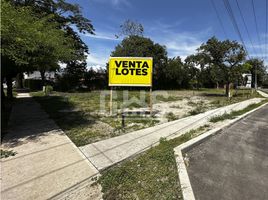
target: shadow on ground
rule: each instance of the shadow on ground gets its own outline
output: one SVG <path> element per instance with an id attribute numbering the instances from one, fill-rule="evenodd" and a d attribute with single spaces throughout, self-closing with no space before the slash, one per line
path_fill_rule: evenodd
<path id="1" fill-rule="evenodd" d="M 80 127 L 87 126 L 96 122 L 94 119 L 87 116 L 81 111 L 73 111 L 73 105 L 67 100 L 62 97 L 56 96 L 44 96 L 46 97 L 24 98 L 17 98 L 13 105 L 12 111 L 10 117 L 7 132 L 3 138 L 3 142 L 11 148 L 17 146 L 26 142 L 30 140 L 33 141 L 38 141 L 39 136 L 43 136 L 48 134 L 52 134 L 58 130 L 57 124 L 65 131 Z M 76 143 L 80 143 L 79 139 L 73 138 L 69 136 Z M 40 105 L 35 100 L 41 103 L 43 109 L 40 109 Z M 49 117 L 55 120 L 55 122 L 52 120 L 48 120 Z"/>

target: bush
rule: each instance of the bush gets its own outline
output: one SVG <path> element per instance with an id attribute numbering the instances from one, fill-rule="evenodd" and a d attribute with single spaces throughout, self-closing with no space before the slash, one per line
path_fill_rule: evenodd
<path id="1" fill-rule="evenodd" d="M 45 94 L 49 94 L 53 91 L 53 87 L 51 85 L 47 85 L 46 87 L 45 85 L 45 92 L 44 90 Z"/>

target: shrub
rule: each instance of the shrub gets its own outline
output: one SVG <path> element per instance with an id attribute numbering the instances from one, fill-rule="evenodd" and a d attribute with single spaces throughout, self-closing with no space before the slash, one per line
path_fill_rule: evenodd
<path id="1" fill-rule="evenodd" d="M 45 85 L 45 94 L 49 94 L 53 91 L 53 87 L 51 85 L 47 85 L 46 87 Z"/>
<path id="2" fill-rule="evenodd" d="M 176 115 L 174 113 L 170 112 L 166 114 L 166 119 L 167 117 L 168 121 L 173 121 L 177 119 Z"/>

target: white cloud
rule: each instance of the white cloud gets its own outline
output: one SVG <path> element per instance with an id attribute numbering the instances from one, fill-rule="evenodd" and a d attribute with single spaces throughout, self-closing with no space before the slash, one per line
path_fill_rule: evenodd
<path id="1" fill-rule="evenodd" d="M 89 37 L 98 39 L 107 40 L 111 40 L 116 41 L 121 39 L 116 38 L 115 35 L 104 33 L 106 32 L 96 32 L 96 33 L 95 35 L 89 34 L 85 34 L 86 37 Z"/>
<path id="2" fill-rule="evenodd" d="M 94 67 L 100 68 L 104 68 L 104 66 L 105 68 L 107 61 L 108 63 L 109 55 L 104 55 L 92 53 L 87 55 L 87 67 L 91 67 L 96 68 Z"/>
<path id="3" fill-rule="evenodd" d="M 211 36 L 211 30 L 209 27 L 208 29 L 202 30 L 198 32 L 182 32 L 171 30 L 166 31 L 168 30 L 158 32 L 158 36 L 153 36 L 152 37 L 155 41 L 167 47 L 168 55 L 170 57 L 180 56 L 183 60 L 184 59 L 189 55 L 196 53 L 196 49 L 203 43 Z M 160 34 L 161 37 L 159 37 Z"/>
<path id="4" fill-rule="evenodd" d="M 130 7 L 131 5 L 129 1 L 127 0 L 94 0 L 95 2 L 100 3 L 106 4 L 108 3 L 114 7 L 112 8 L 120 9 L 124 7 Z"/>

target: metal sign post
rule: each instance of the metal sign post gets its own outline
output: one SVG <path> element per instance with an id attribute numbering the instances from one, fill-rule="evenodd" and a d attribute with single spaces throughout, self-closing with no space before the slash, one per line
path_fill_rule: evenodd
<path id="1" fill-rule="evenodd" d="M 152 102 L 152 87 L 150 87 L 149 96 L 149 105 L 150 115 L 152 116 L 153 105 Z"/>
<path id="2" fill-rule="evenodd" d="M 109 105 L 110 111 L 110 115 L 112 115 L 113 104 L 112 100 L 113 98 L 113 94 L 112 89 L 113 89 L 111 86 L 110 91 L 110 100 Z"/>

